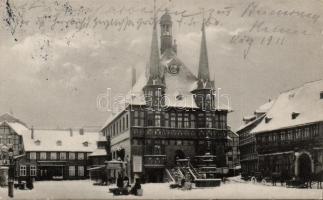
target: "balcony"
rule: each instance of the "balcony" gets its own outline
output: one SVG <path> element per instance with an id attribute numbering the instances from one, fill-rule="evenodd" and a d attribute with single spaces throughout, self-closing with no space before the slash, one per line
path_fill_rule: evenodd
<path id="1" fill-rule="evenodd" d="M 131 127 L 132 131 L 132 136 L 138 138 L 151 138 L 153 139 L 157 137 L 159 138 L 163 138 L 184 139 L 203 139 L 207 136 L 214 139 L 226 139 L 227 132 L 228 131 L 224 129 L 206 128 L 182 128 L 150 127 Z"/>
<path id="2" fill-rule="evenodd" d="M 149 168 L 164 168 L 166 165 L 166 160 L 167 162 L 166 155 L 144 155 L 144 167 Z"/>

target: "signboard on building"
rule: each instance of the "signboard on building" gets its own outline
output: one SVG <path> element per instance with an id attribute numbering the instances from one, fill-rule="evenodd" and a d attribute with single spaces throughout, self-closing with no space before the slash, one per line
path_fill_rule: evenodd
<path id="1" fill-rule="evenodd" d="M 133 172 L 142 172 L 142 156 L 133 156 Z"/>

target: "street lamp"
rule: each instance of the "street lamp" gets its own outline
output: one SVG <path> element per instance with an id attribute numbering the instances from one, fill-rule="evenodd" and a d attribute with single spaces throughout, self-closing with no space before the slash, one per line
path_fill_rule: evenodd
<path id="1" fill-rule="evenodd" d="M 11 148 L 10 147 L 8 151 L 9 161 L 9 170 L 8 187 L 8 196 L 12 198 L 14 197 L 13 191 L 14 177 L 14 164 L 13 149 Z"/>

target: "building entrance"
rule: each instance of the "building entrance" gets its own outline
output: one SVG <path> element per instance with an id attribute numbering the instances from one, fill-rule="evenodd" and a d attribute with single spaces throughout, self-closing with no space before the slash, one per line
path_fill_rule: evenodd
<path id="1" fill-rule="evenodd" d="M 40 166 L 38 170 L 38 176 L 40 180 L 51 180 L 55 179 L 60 180 L 58 179 L 63 179 L 64 175 L 64 166 Z"/>
<path id="2" fill-rule="evenodd" d="M 299 158 L 299 177 L 300 179 L 305 181 L 306 180 L 310 178 L 312 166 L 311 165 L 312 163 L 310 158 L 309 155 L 304 153 L 305 154 L 301 154 Z"/>
<path id="3" fill-rule="evenodd" d="M 146 182 L 153 183 L 159 183 L 163 182 L 163 178 L 165 169 L 163 168 L 146 168 L 145 171 Z"/>

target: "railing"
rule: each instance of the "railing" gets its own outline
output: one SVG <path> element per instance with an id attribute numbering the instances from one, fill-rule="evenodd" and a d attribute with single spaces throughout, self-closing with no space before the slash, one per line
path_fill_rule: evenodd
<path id="1" fill-rule="evenodd" d="M 165 170 L 167 175 L 167 176 L 172 180 L 170 181 L 175 183 L 176 182 L 173 174 L 166 168 Z"/>
<path id="2" fill-rule="evenodd" d="M 189 163 L 190 171 L 194 178 L 194 180 L 198 178 L 201 178 L 200 174 L 197 172 L 191 163 Z"/>
<path id="3" fill-rule="evenodd" d="M 131 127 L 132 131 L 132 136 L 138 138 L 157 138 L 155 137 L 164 138 L 170 138 L 191 139 L 203 139 L 207 136 L 214 139 L 226 139 L 227 131 L 226 129 L 204 128 L 177 128 L 155 127 Z"/>
<path id="4" fill-rule="evenodd" d="M 144 150 L 144 154 L 149 155 L 164 155 L 165 153 L 165 145 L 145 145 Z M 158 151 L 156 150 L 156 146 L 158 146 Z"/>

